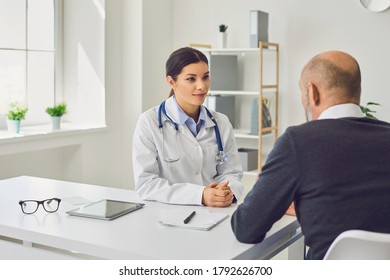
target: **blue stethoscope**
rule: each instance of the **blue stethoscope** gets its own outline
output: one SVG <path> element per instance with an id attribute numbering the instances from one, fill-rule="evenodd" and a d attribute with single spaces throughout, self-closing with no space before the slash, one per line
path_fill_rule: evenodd
<path id="1" fill-rule="evenodd" d="M 228 160 L 228 157 L 225 152 L 224 152 L 219 129 L 215 118 L 207 108 L 208 107 L 204 107 L 206 110 L 208 117 L 212 120 L 215 125 L 214 128 L 216 136 L 216 139 L 218 147 L 218 151 L 216 155 L 216 160 L 219 165 L 223 164 L 224 162 Z M 176 130 L 177 131 L 178 131 L 179 125 L 172 120 L 168 115 L 165 108 L 165 101 L 163 101 L 160 105 L 158 111 L 158 120 L 159 128 L 162 129 L 163 127 L 162 118 L 162 114 L 164 114 L 167 118 L 174 126 Z"/>

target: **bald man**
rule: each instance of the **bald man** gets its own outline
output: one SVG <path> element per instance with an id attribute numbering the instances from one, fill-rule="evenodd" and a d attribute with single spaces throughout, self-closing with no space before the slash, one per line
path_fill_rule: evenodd
<path id="1" fill-rule="evenodd" d="M 231 220 L 232 229 L 239 242 L 250 243 L 261 242 L 272 225 L 284 215 L 290 204 L 294 201 L 296 214 L 301 225 L 306 244 L 310 249 L 306 258 L 322 259 L 333 240 L 342 232 L 351 229 L 357 229 L 380 232 L 390 233 L 390 124 L 380 121 L 364 117 L 360 109 L 361 79 L 360 69 L 356 60 L 348 54 L 338 51 L 330 51 L 318 55 L 311 59 L 302 70 L 300 82 L 301 98 L 308 122 L 298 126 L 291 127 L 278 139 L 265 164 L 262 173 L 243 203 L 239 205 Z"/>

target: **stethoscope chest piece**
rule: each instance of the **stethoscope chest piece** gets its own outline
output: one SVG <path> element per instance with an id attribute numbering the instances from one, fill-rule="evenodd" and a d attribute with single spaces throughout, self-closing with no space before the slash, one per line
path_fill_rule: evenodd
<path id="1" fill-rule="evenodd" d="M 228 160 L 228 157 L 224 151 L 218 151 L 216 155 L 216 160 L 219 165 L 221 165 L 226 161 Z"/>

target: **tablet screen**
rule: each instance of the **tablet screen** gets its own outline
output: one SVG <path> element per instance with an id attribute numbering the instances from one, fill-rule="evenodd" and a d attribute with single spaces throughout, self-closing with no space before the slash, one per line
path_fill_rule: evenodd
<path id="1" fill-rule="evenodd" d="M 97 201 L 73 210 L 67 212 L 69 215 L 87 217 L 107 220 L 111 220 L 113 219 L 134 211 L 143 207 L 145 205 L 141 203 L 137 203 L 105 199 L 103 200 Z"/>

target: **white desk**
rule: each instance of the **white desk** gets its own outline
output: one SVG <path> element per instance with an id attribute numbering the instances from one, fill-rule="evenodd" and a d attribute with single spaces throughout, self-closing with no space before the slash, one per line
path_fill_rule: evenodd
<path id="1" fill-rule="evenodd" d="M 19 258 L 39 258 L 41 252 L 43 259 L 51 258 L 51 252 L 53 258 L 70 258 L 67 254 L 62 254 L 62 250 L 75 252 L 95 258 L 110 259 L 166 259 L 170 260 L 181 259 L 241 259 L 270 258 L 290 244 L 301 237 L 300 226 L 294 217 L 285 216 L 273 226 L 263 242 L 253 245 L 238 242 L 232 232 L 230 225 L 230 217 L 214 228 L 209 231 L 202 231 L 165 227 L 158 222 L 161 209 L 180 207 L 185 211 L 190 211 L 197 208 L 196 206 L 182 206 L 148 202 L 144 208 L 111 221 L 107 221 L 68 216 L 65 212 L 70 209 L 76 208 L 76 206 L 61 202 L 60 209 L 55 213 L 46 213 L 40 206 L 37 212 L 31 215 L 23 214 L 18 204 L 19 200 L 28 199 L 41 200 L 54 197 L 65 198 L 79 196 L 94 201 L 106 198 L 130 201 L 140 201 L 134 191 L 90 185 L 38 178 L 34 177 L 23 176 L 0 181 L 0 236 L 23 241 L 22 245 L 2 240 L 0 244 L 0 259 L 17 258 L 14 253 L 20 251 Z M 209 208 L 213 211 L 233 214 L 235 206 L 227 208 Z M 44 250 L 36 248 L 45 246 L 60 249 L 59 253 L 54 250 Z M 12 250 L 13 254 L 8 254 L 6 250 Z M 82 255 L 74 254 L 75 258 Z"/>

